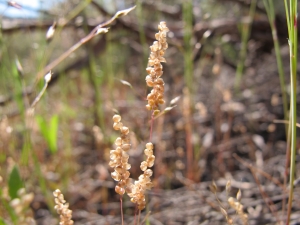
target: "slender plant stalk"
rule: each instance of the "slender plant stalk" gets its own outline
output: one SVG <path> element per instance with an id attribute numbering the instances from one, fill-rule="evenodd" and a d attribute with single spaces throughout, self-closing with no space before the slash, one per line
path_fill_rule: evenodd
<path id="1" fill-rule="evenodd" d="M 128 9 L 120 11 L 117 12 L 112 18 L 105 22 L 95 27 L 87 36 L 83 38 L 78 42 L 61 55 L 56 59 L 49 64 L 44 68 L 37 74 L 36 82 L 40 80 L 43 75 L 46 72 L 51 70 L 58 65 L 75 51 L 84 44 L 86 43 L 99 34 L 108 32 L 108 28 L 104 28 L 113 22 L 118 18 L 126 15 L 135 8 L 135 6 Z"/>
<path id="2" fill-rule="evenodd" d="M 124 225 L 124 221 L 123 208 L 123 198 L 122 200 L 123 197 L 124 196 L 120 195 L 120 202 L 121 216 L 122 225 Z"/>
<path id="3" fill-rule="evenodd" d="M 106 52 L 107 54 L 105 58 L 106 61 L 105 66 L 105 72 L 106 76 L 105 78 L 108 85 L 107 84 L 108 91 L 109 89 L 110 96 L 109 96 L 112 102 L 114 98 L 113 94 L 114 84 L 114 75 L 116 74 L 114 70 L 114 68 L 116 68 L 114 64 L 113 45 L 113 43 L 111 40 L 112 38 L 110 33 L 108 33 L 106 37 L 107 37 L 106 48 Z"/>
<path id="4" fill-rule="evenodd" d="M 192 102 L 191 101 L 191 95 L 188 88 L 185 88 L 183 91 L 184 96 L 183 101 L 183 115 L 186 122 L 185 123 L 186 144 L 187 162 L 187 178 L 191 180 L 194 180 L 194 170 L 193 172 L 194 156 L 192 140 L 192 125 L 191 106 Z"/>
<path id="5" fill-rule="evenodd" d="M 140 1 L 136 1 L 137 6 L 136 13 L 138 18 L 138 22 L 139 36 L 142 47 L 143 53 L 143 67 L 141 68 L 145 68 L 146 64 L 147 66 L 148 55 L 147 53 L 148 49 L 148 45 L 147 45 L 145 32 L 144 25 L 144 17 L 142 9 L 142 2 Z"/>
<path id="6" fill-rule="evenodd" d="M 88 69 L 88 76 L 90 83 L 91 86 L 93 90 L 94 94 L 93 98 L 94 104 L 93 103 L 94 125 L 95 125 L 100 127 L 105 137 L 105 127 L 103 111 L 102 109 L 103 105 L 101 93 L 99 87 L 100 86 L 102 82 L 97 79 L 96 74 L 96 57 L 94 52 L 91 43 L 87 43 L 86 45 L 86 49 L 89 56 Z M 85 25 L 85 29 L 87 32 L 87 28 Z M 86 13 L 85 11 L 85 15 L 86 17 Z"/>
<path id="7" fill-rule="evenodd" d="M 290 55 L 290 78 L 291 82 L 290 101 L 290 113 L 291 115 L 289 121 L 289 128 L 291 133 L 290 152 L 290 183 L 289 196 L 287 217 L 286 224 L 287 225 L 290 223 L 290 219 L 291 215 L 294 187 L 295 173 L 296 151 L 296 120 L 297 118 L 296 99 L 297 67 L 297 54 L 298 42 L 297 37 L 298 39 L 297 30 L 297 0 L 290 0 L 289 3 L 285 0 L 285 6 L 286 16 L 288 28 L 289 41 Z"/>
<path id="8" fill-rule="evenodd" d="M 37 104 L 46 91 L 46 90 L 51 79 L 52 74 L 50 71 L 49 73 L 45 75 L 45 80 L 43 88 L 31 104 L 30 107 L 25 114 L 27 114 L 28 115 L 24 115 L 24 119 L 32 118 L 33 117 L 35 108 Z M 27 126 L 25 133 L 26 140 L 27 138 L 29 142 L 25 141 L 24 144 L 23 148 L 22 150 L 21 161 L 24 165 L 28 165 L 29 155 L 31 151 L 31 147 L 29 143 L 31 143 L 29 129 Z M 27 137 L 28 135 L 28 138 Z"/>
<path id="9" fill-rule="evenodd" d="M 252 24 L 256 10 L 256 8 L 257 0 L 252 0 L 251 2 L 249 14 L 249 21 L 245 22 L 247 23 L 242 24 L 241 34 L 242 42 L 241 50 L 239 55 L 239 59 L 236 72 L 235 85 L 236 90 L 239 90 L 239 88 L 242 76 L 244 69 L 244 65 L 247 53 L 247 45 L 249 38 Z"/>
<path id="10" fill-rule="evenodd" d="M 134 216 L 134 225 L 136 225 L 137 221 L 137 217 L 136 219 L 137 215 L 137 212 L 138 208 L 136 204 L 135 206 L 135 208 L 134 213 L 135 211 Z"/>
<path id="11" fill-rule="evenodd" d="M 184 75 L 185 81 L 191 95 L 193 94 L 193 56 L 191 42 L 192 38 L 193 26 L 193 8 L 192 1 L 184 1 L 183 6 L 183 10 L 184 30 Z"/>
<path id="12" fill-rule="evenodd" d="M 286 153 L 285 165 L 284 178 L 284 190 L 286 193 L 287 187 L 288 177 L 289 173 L 290 157 L 291 147 L 290 149 L 291 143 L 291 128 L 290 130 L 288 125 L 287 143 L 286 149 Z M 283 216 L 286 209 L 286 200 L 284 197 L 282 204 L 282 208 Z M 287 124 L 289 125 L 289 121 Z"/>
<path id="13" fill-rule="evenodd" d="M 140 220 L 141 210 L 139 210 L 138 219 L 138 224 L 137 225 L 141 224 L 140 223 Z"/>
<path id="14" fill-rule="evenodd" d="M 283 67 L 282 58 L 280 52 L 280 45 L 278 39 L 277 30 L 275 20 L 275 12 L 274 7 L 273 0 L 263 0 L 268 17 L 272 32 L 272 34 L 274 45 L 275 52 L 277 63 L 277 65 L 279 76 L 281 88 L 283 105 L 284 113 L 284 120 L 288 121 L 288 107 L 286 90 L 285 77 Z M 288 127 L 286 124 L 286 134 L 288 133 L 287 131 Z"/>
<path id="15" fill-rule="evenodd" d="M 272 35 L 273 39 L 276 58 L 277 62 L 277 66 L 279 75 L 280 83 L 281 88 L 283 105 L 284 115 L 284 121 L 288 121 L 289 119 L 288 105 L 287 98 L 286 90 L 285 77 L 283 69 L 282 58 L 280 52 L 280 47 L 278 39 L 277 30 L 275 22 L 275 14 L 274 5 L 272 0 L 263 0 L 268 17 L 270 25 L 272 31 Z M 288 170 L 290 159 L 290 130 L 288 124 L 285 124 L 285 128 L 287 140 L 286 162 L 285 164 L 284 183 L 284 191 L 286 190 L 287 178 L 288 174 Z M 286 200 L 287 199 L 283 198 L 282 207 L 282 212 L 283 216 L 285 214 Z"/>
<path id="16" fill-rule="evenodd" d="M 47 62 L 52 53 L 55 48 L 56 44 L 60 42 L 61 37 L 60 34 L 65 26 L 81 12 L 90 4 L 92 0 L 84 0 L 77 4 L 74 9 L 67 14 L 66 17 L 57 22 L 56 28 L 51 42 L 49 46 L 42 54 L 42 58 L 40 64 L 40 68 L 42 68 Z"/>
<path id="17" fill-rule="evenodd" d="M 96 64 L 94 52 L 92 50 L 90 45 L 88 49 L 88 50 L 90 58 L 89 63 L 88 73 L 90 84 L 92 87 L 94 91 L 94 104 L 93 108 L 94 114 L 94 121 L 95 125 L 99 126 L 102 130 L 103 133 L 105 130 L 105 123 L 104 119 L 103 110 L 102 111 L 103 104 L 101 92 L 99 86 L 99 82 L 96 76 Z"/>
<path id="18" fill-rule="evenodd" d="M 155 113 L 152 109 L 151 114 L 150 127 L 149 142 L 153 143 L 152 142 L 152 138 L 153 132 L 154 123 Z M 149 217 L 147 217 L 145 223 L 146 225 L 150 225 Z M 140 224 L 140 218 L 141 210 L 139 210 L 138 221 L 138 225 Z M 146 210 L 148 214 L 150 211 L 148 205 L 147 205 Z"/>
<path id="19" fill-rule="evenodd" d="M 186 124 L 185 125 L 186 141 L 187 163 L 187 175 L 188 179 L 193 180 L 194 176 L 193 171 L 193 161 L 194 155 L 192 142 L 191 140 L 193 127 L 192 129 L 191 109 L 193 102 L 192 98 L 193 94 L 193 72 L 194 68 L 193 59 L 193 52 L 191 43 L 192 39 L 193 29 L 193 8 L 192 1 L 184 1 L 183 6 L 183 18 L 185 26 L 184 27 L 184 73 L 185 82 L 187 86 L 184 95 L 187 103 L 184 107 L 184 115 Z"/>

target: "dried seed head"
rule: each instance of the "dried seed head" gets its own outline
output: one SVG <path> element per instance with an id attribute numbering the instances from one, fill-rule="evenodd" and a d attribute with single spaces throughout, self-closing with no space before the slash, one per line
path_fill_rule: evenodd
<path id="1" fill-rule="evenodd" d="M 229 179 L 226 184 L 226 191 L 227 195 L 229 195 L 231 190 L 231 182 Z"/>
<path id="2" fill-rule="evenodd" d="M 146 148 L 149 150 L 153 150 L 153 144 L 150 142 L 146 144 Z"/>
<path id="3" fill-rule="evenodd" d="M 113 127 L 115 130 L 120 130 L 123 125 L 121 122 L 117 122 L 119 123 L 115 123 L 114 122 Z"/>
<path id="4" fill-rule="evenodd" d="M 225 209 L 221 207 L 220 206 L 220 210 L 222 214 L 226 217 L 228 216 L 228 215 Z"/>
<path id="5" fill-rule="evenodd" d="M 145 171 L 147 168 L 147 162 L 144 161 L 142 162 L 140 167 L 142 171 Z"/>
<path id="6" fill-rule="evenodd" d="M 52 76 L 52 72 L 51 71 L 45 75 L 44 78 L 45 82 L 48 84 L 51 80 Z"/>
<path id="7" fill-rule="evenodd" d="M 124 144 L 123 143 L 122 148 L 124 151 L 128 151 L 130 149 L 131 145 L 129 144 Z"/>
<path id="8" fill-rule="evenodd" d="M 118 137 L 115 142 L 115 143 L 117 146 L 121 146 L 122 144 L 122 139 L 119 137 Z"/>
<path id="9" fill-rule="evenodd" d="M 161 62 L 167 62 L 163 56 L 168 46 L 166 40 L 166 33 L 170 30 L 166 26 L 166 22 L 161 22 L 158 27 L 159 32 L 155 34 L 156 41 L 154 41 L 152 46 L 150 46 L 151 52 L 148 61 L 148 66 L 145 71 L 149 74 L 146 77 L 146 82 L 149 87 L 153 87 L 153 89 L 147 97 L 148 103 L 145 107 L 149 110 L 158 110 L 159 104 L 165 104 L 163 99 L 164 95 L 163 90 L 164 92 L 164 83 L 162 78 L 160 78 L 163 74 Z"/>
<path id="10" fill-rule="evenodd" d="M 217 190 L 217 186 L 213 180 L 211 186 L 210 184 L 210 189 L 213 194 L 216 194 Z"/>
<path id="11" fill-rule="evenodd" d="M 121 133 L 126 135 L 129 134 L 129 128 L 125 126 L 124 125 L 121 129 Z"/>
<path id="12" fill-rule="evenodd" d="M 121 116 L 119 115 L 114 115 L 113 118 L 113 122 L 117 123 L 121 121 Z"/>
<path id="13" fill-rule="evenodd" d="M 233 197 L 229 197 L 228 200 L 229 205 L 232 206 L 235 204 L 235 201 Z"/>
<path id="14" fill-rule="evenodd" d="M 56 22 L 54 22 L 49 28 L 46 34 L 46 37 L 47 41 L 51 41 L 54 35 L 56 27 Z"/>
<path id="15" fill-rule="evenodd" d="M 123 195 L 125 193 L 125 189 L 121 187 L 118 185 L 115 187 L 116 194 L 117 192 L 119 195 Z"/>
<path id="16" fill-rule="evenodd" d="M 160 112 L 160 110 L 154 110 L 153 114 L 155 115 L 153 116 L 157 116 Z"/>
<path id="17" fill-rule="evenodd" d="M 121 178 L 120 173 L 119 175 L 116 171 L 111 173 L 112 178 L 116 181 L 120 181 Z"/>
<path id="18" fill-rule="evenodd" d="M 58 189 L 54 191 L 53 194 L 55 198 L 55 202 L 56 204 L 54 208 L 60 216 L 60 224 L 63 225 L 71 225 L 74 223 L 72 219 L 71 221 L 72 215 L 72 210 L 69 210 L 69 204 L 64 200 L 64 196 L 63 195 L 59 189 Z"/>
<path id="19" fill-rule="evenodd" d="M 147 169 L 144 173 L 145 176 L 151 177 L 153 175 L 153 171 L 151 169 Z"/>
<path id="20" fill-rule="evenodd" d="M 240 188 L 237 193 L 237 196 L 236 197 L 239 202 L 241 201 L 242 195 Z"/>
<path id="21" fill-rule="evenodd" d="M 154 165 L 155 157 L 156 156 L 152 155 L 151 156 L 147 158 L 148 167 L 152 167 Z"/>
<path id="22" fill-rule="evenodd" d="M 116 181 L 118 181 L 118 183 L 115 188 L 115 190 L 118 194 L 123 195 L 127 189 L 127 185 L 129 180 L 130 174 L 128 170 L 132 167 L 131 166 L 128 162 L 129 156 L 126 152 L 130 149 L 130 142 L 128 134 L 129 134 L 129 128 L 123 125 L 121 121 L 121 116 L 117 115 L 113 115 L 113 123 L 114 121 L 113 128 L 116 130 L 120 130 L 121 136 L 121 137 L 116 138 L 115 143 L 117 146 L 116 150 L 111 150 L 110 153 L 110 157 L 111 161 L 109 162 L 109 166 L 113 168 L 114 168 L 114 170 L 111 174 L 112 178 Z"/>
<path id="23" fill-rule="evenodd" d="M 144 152 L 145 155 L 149 157 L 152 155 L 153 155 L 153 150 L 145 149 Z"/>

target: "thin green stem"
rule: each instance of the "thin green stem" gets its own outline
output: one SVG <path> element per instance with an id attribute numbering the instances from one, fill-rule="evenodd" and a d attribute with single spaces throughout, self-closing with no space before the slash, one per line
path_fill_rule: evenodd
<path id="1" fill-rule="evenodd" d="M 192 94 L 193 92 L 193 52 L 191 43 L 192 39 L 193 25 L 193 6 L 191 1 L 184 1 L 183 6 L 183 10 L 184 30 L 184 75 L 185 81 L 190 93 Z"/>
<path id="2" fill-rule="evenodd" d="M 244 70 L 244 65 L 247 53 L 247 45 L 249 38 L 252 24 L 256 10 L 256 8 L 257 0 L 252 0 L 251 3 L 249 13 L 249 21 L 245 22 L 247 23 L 242 24 L 241 34 L 242 42 L 241 50 L 240 52 L 239 59 L 236 72 L 235 85 L 235 89 L 238 90 L 239 90 L 240 82 L 241 82 L 242 74 Z"/>
<path id="3" fill-rule="evenodd" d="M 100 88 L 100 83 L 96 76 L 96 61 L 94 53 L 91 48 L 93 47 L 91 46 L 89 46 L 88 50 L 90 58 L 89 62 L 88 73 L 91 87 L 92 86 L 94 93 L 94 104 L 93 108 L 94 114 L 94 124 L 98 126 L 102 129 L 103 132 L 105 132 L 105 121 L 102 108 L 103 108 L 103 104 L 101 92 L 99 86 Z"/>
<path id="4" fill-rule="evenodd" d="M 143 64 L 142 68 L 145 68 L 147 64 L 148 56 L 147 52 L 148 48 L 144 26 L 144 17 L 142 7 L 142 2 L 139 0 L 136 2 L 137 10 L 136 8 L 136 13 L 138 18 L 138 22 L 139 36 L 142 47 L 143 55 Z"/>
<path id="5" fill-rule="evenodd" d="M 288 106 L 286 90 L 285 77 L 283 67 L 282 58 L 280 52 L 280 45 L 278 39 L 277 30 L 275 22 L 275 12 L 274 7 L 273 0 L 263 0 L 268 17 L 270 25 L 272 31 L 272 35 L 274 44 L 275 53 L 277 62 L 277 66 L 279 75 L 281 89 L 284 113 L 284 120 L 288 121 Z M 288 133 L 288 125 L 285 125 L 286 132 L 286 136 Z"/>
<path id="6" fill-rule="evenodd" d="M 288 33 L 290 33 L 290 22 L 289 17 L 288 17 L 290 13 L 289 12 L 288 4 L 287 0 L 284 0 L 284 3 L 286 16 L 287 20 L 286 18 L 287 21 Z"/>
<path id="7" fill-rule="evenodd" d="M 295 169 L 296 153 L 296 121 L 297 117 L 296 98 L 296 94 L 297 90 L 296 86 L 297 80 L 297 50 L 298 46 L 297 35 L 297 0 L 290 0 L 288 6 L 287 0 L 285 0 L 285 6 L 286 16 L 288 27 L 289 40 L 290 54 L 290 76 L 291 84 L 290 107 L 290 112 L 291 114 L 289 122 L 289 128 L 291 132 L 290 155 L 290 183 L 289 196 L 287 217 L 286 224 L 289 225 L 290 221 L 292 206 L 294 190 Z"/>

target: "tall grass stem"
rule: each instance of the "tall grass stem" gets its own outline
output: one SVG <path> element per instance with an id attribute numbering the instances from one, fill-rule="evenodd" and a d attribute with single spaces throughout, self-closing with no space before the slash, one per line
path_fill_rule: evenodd
<path id="1" fill-rule="evenodd" d="M 184 42 L 184 77 L 185 81 L 190 93 L 193 94 L 193 51 L 192 44 L 193 24 L 193 8 L 192 1 L 184 1 L 183 6 L 183 10 L 184 30 L 184 38 L 183 36 Z"/>
<path id="2" fill-rule="evenodd" d="M 282 58 L 280 52 L 280 45 L 278 39 L 276 24 L 275 17 L 275 13 L 273 0 L 263 0 L 268 17 L 270 25 L 272 31 L 272 35 L 274 44 L 275 53 L 277 62 L 277 66 L 279 75 L 281 90 L 282 94 L 282 98 L 284 113 L 284 120 L 288 121 L 288 104 L 286 91 L 285 76 L 283 68 Z M 286 131 L 286 135 L 288 135 L 288 126 L 286 123 L 285 127 Z"/>
<path id="3" fill-rule="evenodd" d="M 240 88 L 239 86 L 240 86 L 242 75 L 244 70 L 244 66 L 247 53 L 247 47 L 248 41 L 250 36 L 251 28 L 255 14 L 256 10 L 257 0 L 252 0 L 251 3 L 249 13 L 249 21 L 246 21 L 248 22 L 242 24 L 241 29 L 241 40 L 242 38 L 241 48 L 239 56 L 239 59 L 236 72 L 235 84 L 235 88 L 237 92 Z"/>
<path id="4" fill-rule="evenodd" d="M 286 16 L 288 28 L 289 43 L 290 53 L 290 80 L 291 84 L 290 97 L 290 111 L 289 128 L 291 133 L 290 152 L 290 182 L 289 195 L 287 217 L 286 224 L 288 225 L 290 222 L 294 192 L 294 188 L 296 156 L 296 128 L 297 110 L 296 106 L 297 102 L 296 103 L 297 83 L 297 53 L 298 45 L 297 22 L 297 0 L 290 0 L 289 3 L 285 0 L 284 2 L 285 6 Z"/>

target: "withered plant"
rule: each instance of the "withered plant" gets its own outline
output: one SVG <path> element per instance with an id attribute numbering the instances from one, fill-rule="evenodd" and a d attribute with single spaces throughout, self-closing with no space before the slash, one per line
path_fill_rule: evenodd
<path id="1" fill-rule="evenodd" d="M 109 164 L 114 170 L 111 174 L 113 179 L 118 182 L 114 190 L 120 195 L 122 223 L 123 225 L 122 197 L 126 192 L 131 199 L 131 202 L 135 203 L 139 211 L 139 212 L 145 208 L 146 204 L 145 192 L 152 188 L 153 184 L 150 178 L 154 172 L 149 168 L 153 167 L 155 159 L 153 152 L 154 147 L 151 141 L 152 133 L 152 129 L 154 121 L 154 116 L 160 114 L 159 105 L 164 104 L 164 81 L 161 77 L 163 74 L 163 68 L 160 62 L 166 62 L 164 55 L 165 51 L 168 47 L 166 39 L 168 29 L 165 22 L 161 22 L 158 26 L 159 32 L 155 34 L 156 40 L 150 48 L 151 50 L 148 63 L 146 80 L 147 86 L 153 88 L 147 97 L 148 103 L 145 108 L 152 112 L 150 126 L 150 141 L 146 144 L 144 152 L 146 160 L 142 161 L 140 167 L 143 172 L 136 181 L 131 182 L 129 169 L 132 167 L 128 162 L 129 156 L 127 152 L 130 151 L 129 128 L 123 125 L 120 115 L 113 115 L 113 128 L 120 131 L 120 136 L 115 140 L 116 149 L 110 151 L 110 160 Z"/>

